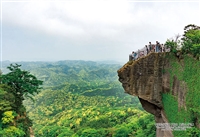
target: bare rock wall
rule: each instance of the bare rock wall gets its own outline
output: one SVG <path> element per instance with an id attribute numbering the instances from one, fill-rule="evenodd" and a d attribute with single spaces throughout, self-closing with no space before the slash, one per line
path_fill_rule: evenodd
<path id="1" fill-rule="evenodd" d="M 185 107 L 185 100 L 186 84 L 183 82 L 178 80 L 176 76 L 173 76 L 173 87 L 174 88 L 170 89 L 170 76 L 169 72 L 164 72 L 165 69 L 169 69 L 170 67 L 169 61 L 165 57 L 167 53 L 150 53 L 150 54 L 135 61 L 128 62 L 128 63 L 124 65 L 121 69 L 118 70 L 119 81 L 121 82 L 124 89 L 126 93 L 127 93 L 134 96 L 138 96 L 143 108 L 148 112 L 154 115 L 156 123 L 169 123 L 166 116 L 165 115 L 163 106 L 161 93 L 166 93 L 171 91 L 169 90 L 172 90 L 172 94 L 176 97 L 178 98 L 179 107 Z M 162 131 L 161 129 L 157 129 L 156 132 L 156 136 L 159 137 L 172 137 L 173 135 L 171 130 L 166 130 Z"/>

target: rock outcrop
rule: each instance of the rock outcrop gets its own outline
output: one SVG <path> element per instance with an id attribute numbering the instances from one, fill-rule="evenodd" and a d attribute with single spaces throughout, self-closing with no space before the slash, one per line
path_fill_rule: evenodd
<path id="1" fill-rule="evenodd" d="M 119 81 L 121 82 L 124 89 L 126 93 L 127 93 L 134 96 L 138 96 L 143 108 L 148 112 L 154 115 L 156 123 L 169 123 L 165 115 L 162 103 L 162 99 L 161 92 L 165 93 L 170 91 L 170 78 L 169 73 L 164 73 L 165 69 L 170 67 L 169 64 L 168 60 L 165 58 L 165 54 L 169 54 L 167 53 L 150 53 L 150 54 L 135 61 L 130 61 L 122 67 L 122 68 L 118 70 Z M 184 96 L 184 93 L 180 92 L 177 92 L 181 90 L 179 85 L 184 84 L 184 83 L 179 82 L 175 77 L 174 79 L 174 83 L 173 94 L 177 96 Z M 158 128 L 157 128 L 156 132 L 156 136 L 159 137 L 172 137 L 173 135 L 171 130 L 162 130 Z M 184 106 L 184 99 L 182 98 L 178 101 L 180 101 L 182 106 Z M 181 95 L 176 95 L 179 94 Z"/>

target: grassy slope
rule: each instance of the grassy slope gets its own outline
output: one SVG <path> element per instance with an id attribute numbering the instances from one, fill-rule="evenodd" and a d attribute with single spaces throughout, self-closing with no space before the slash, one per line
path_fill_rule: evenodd
<path id="1" fill-rule="evenodd" d="M 195 124 L 195 121 L 199 121 L 197 122 L 200 123 L 200 68 L 200 61 L 195 60 L 191 57 L 187 55 L 185 55 L 183 60 L 180 62 L 172 54 L 166 57 L 170 59 L 170 65 L 173 67 L 169 70 L 170 74 L 170 80 L 171 90 L 172 88 L 172 79 L 174 75 L 176 75 L 180 81 L 185 81 L 187 85 L 186 102 L 186 104 L 187 110 L 183 109 L 178 109 L 178 105 L 177 98 L 174 97 L 170 94 L 164 94 L 162 95 L 163 99 L 163 103 L 165 111 L 165 112 L 170 123 L 190 123 Z M 185 131 L 173 131 L 174 136 L 176 137 L 191 136 L 195 137 L 196 136 L 200 136 L 200 130 L 194 127 Z"/>

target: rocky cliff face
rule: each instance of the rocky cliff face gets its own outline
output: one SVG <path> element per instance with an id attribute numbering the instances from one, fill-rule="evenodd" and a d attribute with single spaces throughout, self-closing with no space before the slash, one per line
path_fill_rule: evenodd
<path id="1" fill-rule="evenodd" d="M 162 103 L 162 98 L 161 93 L 165 93 L 170 91 L 170 74 L 168 73 L 164 73 L 164 69 L 165 70 L 170 68 L 169 61 L 165 58 L 165 54 L 169 54 L 167 53 L 150 53 L 150 54 L 137 60 L 138 61 L 131 61 L 126 64 L 120 69 L 118 71 L 119 81 L 121 82 L 124 89 L 126 93 L 127 93 L 134 96 L 138 96 L 143 108 L 148 112 L 154 115 L 156 123 L 169 123 L 165 115 Z M 173 95 L 178 97 L 178 102 L 181 107 L 184 107 L 185 99 L 186 86 L 184 82 L 181 82 L 177 80 L 176 76 L 174 76 L 173 81 L 173 87 L 172 91 Z M 156 135 L 159 137 L 172 137 L 173 135 L 171 130 L 166 130 L 162 131 L 161 129 L 157 128 Z"/>

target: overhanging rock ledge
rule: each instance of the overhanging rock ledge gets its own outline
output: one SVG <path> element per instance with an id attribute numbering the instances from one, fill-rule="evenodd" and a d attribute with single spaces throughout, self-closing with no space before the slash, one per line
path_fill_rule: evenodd
<path id="1" fill-rule="evenodd" d="M 163 72 L 165 68 L 169 68 L 169 62 L 165 57 L 167 53 L 150 53 L 150 54 L 135 61 L 130 61 L 123 66 L 123 67 L 118 70 L 119 81 L 121 82 L 124 89 L 126 93 L 127 93 L 134 96 L 138 96 L 143 108 L 148 112 L 154 115 L 156 123 L 168 123 L 168 121 L 164 113 L 164 111 L 162 103 L 162 99 L 161 92 L 165 93 L 170 91 L 170 78 L 169 73 L 163 73 Z M 170 130 L 162 130 L 158 128 L 156 130 L 156 136 L 159 137 L 173 137 L 172 131 Z"/>

